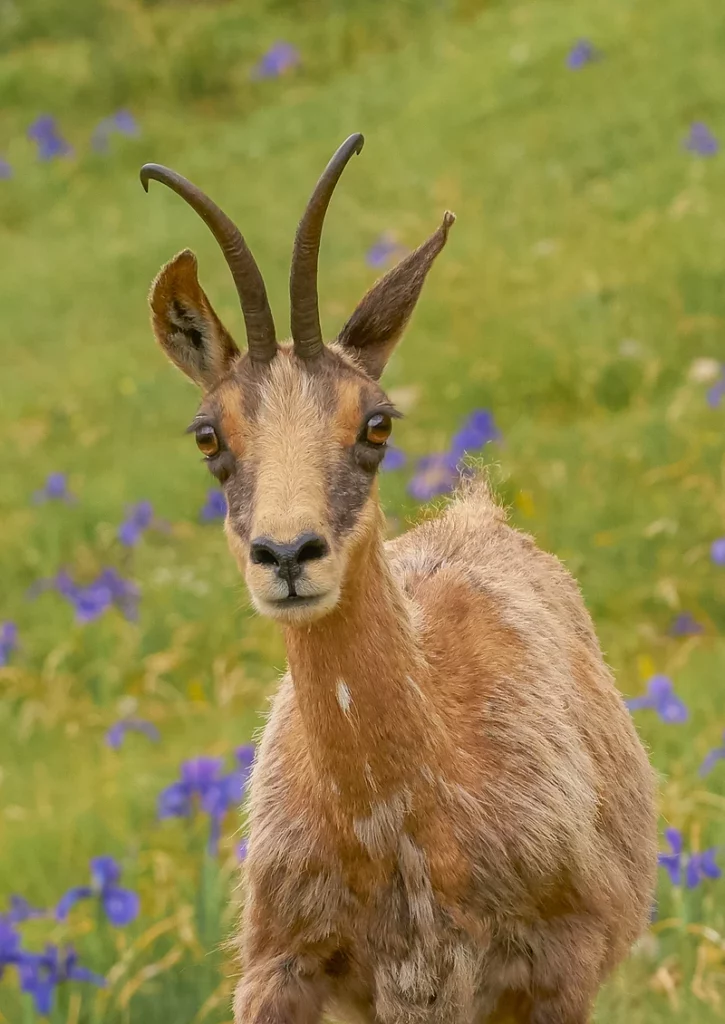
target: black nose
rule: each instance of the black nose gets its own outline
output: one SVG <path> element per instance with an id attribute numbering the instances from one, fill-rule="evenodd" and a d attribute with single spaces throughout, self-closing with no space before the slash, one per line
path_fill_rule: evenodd
<path id="1" fill-rule="evenodd" d="M 276 567 L 276 573 L 290 584 L 302 574 L 302 565 L 306 562 L 324 557 L 328 552 L 328 545 L 322 537 L 313 533 L 304 533 L 288 544 L 279 544 L 266 537 L 260 537 L 251 542 L 250 557 L 253 563 Z"/>

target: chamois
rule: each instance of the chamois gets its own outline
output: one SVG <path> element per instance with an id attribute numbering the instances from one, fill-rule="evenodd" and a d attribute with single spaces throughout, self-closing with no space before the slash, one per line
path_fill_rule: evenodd
<path id="1" fill-rule="evenodd" d="M 249 345 L 242 355 L 198 282 L 196 256 L 184 249 L 156 276 L 149 298 L 155 337 L 168 356 L 204 393 L 190 431 L 227 498 L 226 535 L 257 610 L 280 622 L 289 660 L 261 740 L 252 777 L 239 980 L 235 1001 L 236 1024 L 316 1024 L 327 1011 L 338 1020 L 390 1024 L 475 1024 L 508 1020 L 531 1024 L 585 1024 L 602 983 L 648 924 L 657 865 L 653 772 L 604 659 L 577 584 L 557 558 L 538 549 L 531 537 L 510 527 L 482 476 L 465 481 L 446 511 L 388 542 L 375 480 L 397 412 L 378 380 L 413 311 L 428 271 L 445 245 L 454 216 L 447 212 L 435 233 L 374 285 L 330 344 L 322 342 L 316 271 L 323 222 L 337 179 L 364 139 L 354 134 L 339 147 L 316 186 L 297 229 L 291 265 L 291 343 L 278 343 L 262 276 L 239 230 L 207 196 L 175 172 L 154 163 L 143 166 L 140 179 L 162 181 L 192 206 L 215 235 L 235 280 Z"/>

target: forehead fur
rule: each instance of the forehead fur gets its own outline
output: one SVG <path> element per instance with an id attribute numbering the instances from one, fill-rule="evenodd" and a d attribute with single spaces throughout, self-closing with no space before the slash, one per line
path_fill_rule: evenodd
<path id="1" fill-rule="evenodd" d="M 239 358 L 228 373 L 204 399 L 200 411 L 214 416 L 219 422 L 229 446 L 236 455 L 241 455 L 240 445 L 248 436 L 252 425 L 262 426 L 279 433 L 289 433 L 302 426 L 302 421 L 325 422 L 332 427 L 340 443 L 352 443 L 366 410 L 388 401 L 381 387 L 358 368 L 352 360 L 329 346 L 312 368 L 301 362 L 289 346 L 283 346 L 269 366 L 258 367 L 245 355 Z"/>

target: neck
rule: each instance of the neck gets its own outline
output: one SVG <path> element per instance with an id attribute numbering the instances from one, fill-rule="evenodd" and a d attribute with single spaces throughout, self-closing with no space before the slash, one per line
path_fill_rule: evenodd
<path id="1" fill-rule="evenodd" d="M 349 569 L 349 582 L 337 608 L 322 620 L 304 628 L 288 628 L 286 635 L 289 663 L 305 731 L 310 758 L 321 783 L 333 791 L 353 813 L 364 813 L 377 803 L 417 789 L 436 764 L 435 752 L 441 741 L 431 703 L 427 698 L 429 669 L 421 651 L 407 601 L 390 570 L 383 545 L 380 525 L 359 549 Z"/>

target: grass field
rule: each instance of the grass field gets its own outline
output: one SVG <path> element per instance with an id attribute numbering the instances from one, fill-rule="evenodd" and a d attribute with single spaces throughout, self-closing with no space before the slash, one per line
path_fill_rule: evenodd
<path id="1" fill-rule="evenodd" d="M 83 965 L 107 977 L 106 988 L 71 981 L 57 986 L 52 1024 L 227 1024 L 233 967 L 223 947 L 233 924 L 240 815 L 226 815 L 218 855 L 205 852 L 208 820 L 157 820 L 158 795 L 178 777 L 180 762 L 201 755 L 226 758 L 254 735 L 285 659 L 277 628 L 252 616 L 217 521 L 199 521 L 211 481 L 183 431 L 196 407 L 196 393 L 154 347 L 145 296 L 159 266 L 186 245 L 199 255 L 202 281 L 225 322 L 243 335 L 228 272 L 203 223 L 161 186 L 143 195 L 137 169 L 148 159 L 172 165 L 203 187 L 239 221 L 265 273 L 279 325 L 287 321 L 286 282 L 294 228 L 310 189 L 335 146 L 354 130 L 366 134 L 366 149 L 346 173 L 329 215 L 321 261 L 322 321 L 331 336 L 377 273 L 365 255 L 385 231 L 411 248 L 428 235 L 448 206 L 459 219 L 384 381 L 408 413 L 395 432 L 408 466 L 383 475 L 383 496 L 395 530 L 423 512 L 406 490 L 420 457 L 444 449 L 463 417 L 475 409 L 490 409 L 503 437 L 482 452 L 515 521 L 563 559 L 579 579 L 623 694 L 639 697 L 654 674 L 666 674 L 689 711 L 686 722 L 667 722 L 654 709 L 633 712 L 661 777 L 661 824 L 682 830 L 686 852 L 710 849 L 725 867 L 725 759 L 703 778 L 698 769 L 725 729 L 725 568 L 710 546 L 725 533 L 725 408 L 707 394 L 718 379 L 725 325 L 725 162 L 682 145 L 694 121 L 725 137 L 722 91 L 725 9 L 704 0 L 635 0 L 374 4 L 265 2 L 201 4 L 12 0 L 0 8 L 0 153 L 14 173 L 0 184 L 3 472 L 0 476 L 0 620 L 17 624 L 18 643 L 0 672 L 0 892 L 51 909 L 69 888 L 88 884 L 90 858 L 108 854 L 122 865 L 121 885 L 140 894 L 140 914 L 126 927 L 112 928 L 97 901 L 78 903 L 65 922 L 34 918 L 19 925 L 27 949 L 72 941 Z M 695 888 L 674 884 L 663 870 L 652 933 L 602 994 L 596 1020 L 613 1024 L 719 1021 L 725 1017 L 725 881 L 704 877 Z M 140 589 L 136 622 L 112 608 L 84 625 L 55 589 L 28 597 L 29 588 L 64 568 L 81 584 L 110 566 Z M 52 114 L 74 153 L 42 162 L 25 132 L 41 114 Z M 9 967 L 0 982 L 0 1022 L 35 1021 L 35 1006 Z M 279 38 L 298 47 L 301 66 L 280 77 L 253 78 L 254 63 Z M 95 124 L 121 108 L 134 114 L 139 135 L 114 134 L 105 154 L 88 146 Z M 117 540 L 128 505 L 149 500 L 158 519 L 132 547 Z M 119 750 L 108 748 L 105 730 L 128 715 L 154 724 L 160 739 L 130 732 Z M 64 473 L 75 502 L 32 500 L 50 473 Z M 579 38 L 591 39 L 599 57 L 571 70 L 566 58 Z"/>

